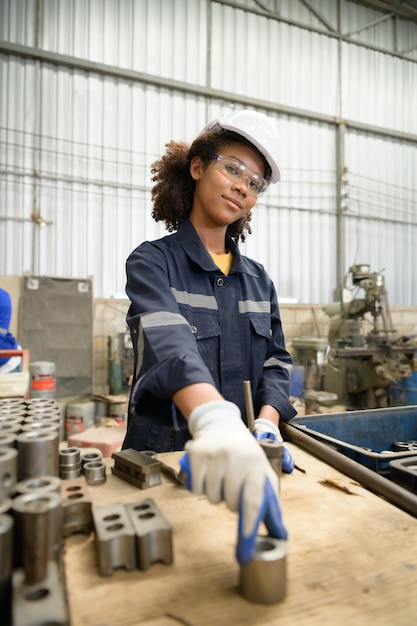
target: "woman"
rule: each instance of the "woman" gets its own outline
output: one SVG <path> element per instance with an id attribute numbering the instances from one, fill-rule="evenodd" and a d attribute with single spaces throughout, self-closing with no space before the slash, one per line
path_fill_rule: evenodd
<path id="1" fill-rule="evenodd" d="M 288 420 L 296 413 L 288 398 L 291 358 L 285 347 L 275 288 L 261 264 L 241 255 L 237 243 L 250 229 L 251 210 L 268 185 L 279 181 L 279 138 L 275 127 L 265 115 L 254 111 L 240 111 L 208 124 L 190 146 L 171 141 L 163 158 L 153 164 L 153 218 L 165 221 L 168 231 L 175 233 L 156 241 L 142 243 L 127 259 L 127 291 L 131 304 L 127 317 L 135 352 L 135 366 L 127 432 L 123 447 L 144 450 L 165 451 L 187 449 L 192 491 L 205 494 L 211 502 L 225 501 L 232 510 L 241 509 L 238 556 L 241 563 L 250 559 L 259 522 L 266 518 L 273 536 L 287 536 L 280 517 L 277 480 L 256 440 L 246 427 L 243 381 L 250 379 L 256 416 L 255 433 L 270 433 L 282 442 L 278 425 L 280 419 Z M 286 449 L 283 470 L 291 471 L 294 463 Z"/>

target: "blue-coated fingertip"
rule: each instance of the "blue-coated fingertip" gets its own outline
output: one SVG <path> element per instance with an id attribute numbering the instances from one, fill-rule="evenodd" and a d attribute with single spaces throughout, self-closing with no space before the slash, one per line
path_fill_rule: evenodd
<path id="1" fill-rule="evenodd" d="M 279 500 L 269 480 L 266 478 L 265 493 L 264 497 L 268 504 L 265 515 L 264 522 L 270 536 L 279 539 L 287 539 L 288 535 L 287 531 L 284 525 L 283 526 L 281 511 Z"/>
<path id="2" fill-rule="evenodd" d="M 285 473 L 289 474 L 293 472 L 294 468 L 294 461 L 292 456 L 286 447 L 284 445 L 283 449 L 282 464 L 282 469 Z"/>
<path id="3" fill-rule="evenodd" d="M 190 465 L 189 454 L 185 453 L 183 457 L 182 456 L 179 462 L 182 471 L 185 475 L 185 487 L 189 490 L 193 489 L 192 488 L 191 466 Z"/>
<path id="4" fill-rule="evenodd" d="M 270 481 L 266 478 L 264 490 L 264 496 L 253 528 L 251 532 L 248 536 L 244 536 L 243 530 L 244 526 L 244 521 L 243 498 L 240 498 L 238 529 L 238 538 L 236 550 L 236 557 L 238 562 L 242 565 L 246 564 L 251 561 L 254 555 L 255 541 L 260 523 L 264 522 L 270 536 L 279 539 L 287 539 L 288 535 L 287 531 L 283 525 L 279 501 Z"/>

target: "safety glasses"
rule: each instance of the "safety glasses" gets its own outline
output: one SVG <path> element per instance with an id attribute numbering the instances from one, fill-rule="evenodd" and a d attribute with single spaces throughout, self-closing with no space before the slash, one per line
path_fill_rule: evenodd
<path id="1" fill-rule="evenodd" d="M 209 157 L 210 159 L 215 160 L 214 167 L 233 183 L 241 182 L 247 178 L 248 184 L 248 193 L 253 196 L 257 197 L 267 189 L 269 182 L 261 176 L 250 171 L 240 160 L 232 157 L 217 154 Z"/>

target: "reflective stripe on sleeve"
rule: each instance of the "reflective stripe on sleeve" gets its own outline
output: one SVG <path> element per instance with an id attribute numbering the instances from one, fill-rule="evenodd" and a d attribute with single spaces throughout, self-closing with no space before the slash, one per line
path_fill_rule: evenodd
<path id="1" fill-rule="evenodd" d="M 293 365 L 282 361 L 274 357 L 269 357 L 264 363 L 264 368 L 273 367 L 277 365 L 291 371 L 293 367 Z"/>
<path id="2" fill-rule="evenodd" d="M 145 329 L 154 327 L 158 327 L 176 325 L 184 324 L 188 326 L 189 325 L 185 318 L 178 313 L 173 313 L 166 311 L 160 311 L 156 312 L 143 315 L 140 319 L 139 326 Z"/>

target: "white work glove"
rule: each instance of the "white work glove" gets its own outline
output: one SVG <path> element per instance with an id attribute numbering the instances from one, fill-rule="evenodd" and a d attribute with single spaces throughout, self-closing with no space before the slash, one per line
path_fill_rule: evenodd
<path id="1" fill-rule="evenodd" d="M 264 438 L 270 438 L 279 442 L 284 442 L 279 428 L 274 423 L 267 419 L 263 418 L 259 418 L 254 421 L 255 432 L 254 433 L 255 437 L 258 441 Z M 282 466 L 282 470 L 289 474 L 294 470 L 294 461 L 291 454 L 285 446 L 283 446 Z"/>
<path id="2" fill-rule="evenodd" d="M 236 557 L 241 564 L 252 560 L 256 535 L 260 522 L 264 521 L 270 535 L 277 538 L 287 538 L 287 533 L 282 521 L 278 493 L 278 479 L 261 447 L 242 421 L 239 408 L 233 403 L 226 401 L 215 401 L 200 405 L 191 414 L 188 421 L 188 427 L 194 438 L 186 444 L 187 453 L 181 460 L 181 466 L 187 477 L 186 486 L 197 494 L 206 494 L 210 502 L 219 504 L 223 499 L 230 510 L 240 512 Z"/>

